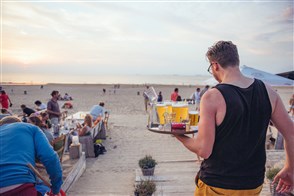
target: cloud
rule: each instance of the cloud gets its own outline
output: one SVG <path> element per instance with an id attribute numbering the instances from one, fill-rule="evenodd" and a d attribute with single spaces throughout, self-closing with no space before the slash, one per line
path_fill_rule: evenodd
<path id="1" fill-rule="evenodd" d="M 293 24 L 288 22 L 293 14 L 293 10 L 289 3 L 241 2 L 214 3 L 210 2 L 128 2 L 63 2 L 54 3 L 46 2 L 39 2 L 13 3 L 3 3 L 3 60 L 5 66 L 14 65 L 11 69 L 5 69 L 10 72 L 18 65 L 24 70 L 33 72 L 35 70 L 52 72 L 52 69 L 84 74 L 99 73 L 133 73 L 137 74 L 144 73 L 155 74 L 159 73 L 180 74 L 202 73 L 206 74 L 207 63 L 205 59 L 205 53 L 208 47 L 218 40 L 231 40 L 239 46 L 244 56 L 250 58 L 250 64 L 269 64 L 267 56 L 271 55 L 271 60 L 283 64 L 289 64 L 293 61 L 289 54 L 294 50 L 290 47 L 293 43 L 292 32 Z"/>

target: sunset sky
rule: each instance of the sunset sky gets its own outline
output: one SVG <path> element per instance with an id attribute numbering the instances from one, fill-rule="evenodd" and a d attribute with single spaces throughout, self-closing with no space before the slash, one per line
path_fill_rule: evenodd
<path id="1" fill-rule="evenodd" d="M 293 70 L 293 1 L 173 1 L 47 1 L 15 1 L 1 0 L 1 63 L 2 69 L 1 82 L 90 82 L 95 82 L 95 77 L 101 75 L 158 75 L 208 75 L 207 71 L 208 63 L 205 56 L 208 47 L 219 40 L 231 40 L 238 46 L 241 64 L 273 73 L 283 72 Z"/>

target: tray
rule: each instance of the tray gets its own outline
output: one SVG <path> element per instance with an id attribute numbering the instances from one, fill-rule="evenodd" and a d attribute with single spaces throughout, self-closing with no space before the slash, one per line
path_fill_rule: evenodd
<path id="1" fill-rule="evenodd" d="M 167 134 L 178 135 L 193 134 L 198 132 L 198 126 L 194 126 L 196 127 L 192 127 L 194 128 L 190 130 L 192 131 L 187 131 L 184 129 L 172 129 L 172 131 L 167 131 L 159 130 L 159 128 L 157 127 L 147 127 L 149 131 L 162 134 Z"/>

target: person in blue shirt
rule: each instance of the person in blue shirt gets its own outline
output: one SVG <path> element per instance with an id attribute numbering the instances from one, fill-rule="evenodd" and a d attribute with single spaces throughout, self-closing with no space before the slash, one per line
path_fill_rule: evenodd
<path id="1" fill-rule="evenodd" d="M 45 167 L 47 172 L 49 175 L 52 186 L 51 187 L 52 192 L 56 195 L 59 194 L 62 183 L 62 170 L 60 162 L 56 152 L 53 149 L 49 143 L 44 133 L 36 126 L 26 123 L 17 122 L 9 124 L 1 124 L 0 129 L 0 150 L 1 154 L 0 165 L 0 195 L 5 195 L 38 195 L 34 185 L 36 182 L 36 177 L 34 173 L 27 165 L 29 163 L 35 166 L 35 158 L 39 159 Z"/>
<path id="2" fill-rule="evenodd" d="M 106 111 L 104 107 L 104 102 L 100 102 L 99 105 L 95 105 L 91 108 L 90 113 L 93 119 L 93 121 L 97 121 L 95 120 L 99 117 L 103 118 L 105 114 Z"/>

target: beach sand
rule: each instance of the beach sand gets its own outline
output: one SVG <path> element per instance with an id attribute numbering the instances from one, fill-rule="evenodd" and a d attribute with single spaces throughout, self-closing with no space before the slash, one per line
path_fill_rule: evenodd
<path id="1" fill-rule="evenodd" d="M 136 171 L 138 168 L 138 160 L 147 154 L 152 155 L 158 162 L 158 168 L 163 167 L 164 163 L 170 161 L 182 161 L 197 160 L 196 155 L 190 152 L 178 141 L 170 135 L 159 134 L 148 131 L 146 127 L 148 116 L 144 108 L 144 100 L 142 94 L 145 88 L 143 85 L 120 85 L 120 89 L 114 89 L 112 85 L 94 85 L 86 84 L 82 85 L 48 84 L 41 90 L 40 85 L 34 86 L 18 86 L 12 85 L 3 87 L 9 95 L 13 104 L 12 111 L 17 114 L 21 114 L 20 104 L 24 104 L 34 109 L 34 101 L 41 100 L 44 104 L 51 98 L 50 94 L 53 90 L 57 90 L 62 94 L 67 93 L 75 99 L 72 101 L 74 108 L 67 113 L 71 114 L 80 111 L 89 111 L 92 106 L 102 101 L 105 102 L 105 108 L 110 111 L 108 138 L 104 142 L 107 152 L 97 158 L 88 158 L 86 171 L 68 193 L 68 195 L 133 195 L 134 186 Z M 179 87 L 179 93 L 182 98 L 190 98 L 196 87 L 182 86 L 173 86 L 153 85 L 157 93 L 162 90 L 163 100 L 168 100 L 175 87 Z M 277 89 L 288 111 L 288 102 L 293 92 L 293 87 L 281 87 Z M 192 169 L 190 182 L 189 186 L 193 188 L 194 179 L 197 169 Z M 106 93 L 103 94 L 102 88 L 106 88 Z M 60 100 L 59 104 L 61 107 L 64 102 Z M 27 91 L 26 96 L 23 91 Z M 193 194 L 193 190 L 188 190 Z M 193 165 L 188 166 L 193 168 Z"/>

